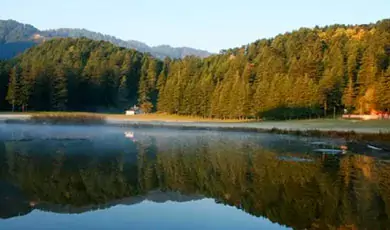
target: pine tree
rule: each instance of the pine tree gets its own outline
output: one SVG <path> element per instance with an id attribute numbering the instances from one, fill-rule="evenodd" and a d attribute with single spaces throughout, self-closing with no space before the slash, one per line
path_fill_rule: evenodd
<path id="1" fill-rule="evenodd" d="M 220 105 L 221 97 L 221 93 L 222 87 L 220 82 L 218 82 L 215 87 L 213 93 L 212 91 L 210 111 L 211 117 L 221 117 Z"/>
<path id="2" fill-rule="evenodd" d="M 31 74 L 29 69 L 23 69 L 21 75 L 23 76 L 20 81 L 19 92 L 19 103 L 22 108 L 22 112 L 23 111 L 27 110 L 29 104 L 31 100 L 32 91 L 33 87 L 35 84 L 35 75 L 32 75 L 36 72 L 35 71 L 33 66 L 31 70 L 32 72 Z"/>
<path id="3" fill-rule="evenodd" d="M 121 79 L 120 84 L 118 90 L 117 102 L 117 106 L 122 109 L 124 109 L 128 107 L 129 106 L 129 102 L 128 98 L 129 94 L 127 86 L 127 78 L 124 74 Z"/>
<path id="4" fill-rule="evenodd" d="M 270 88 L 269 87 L 269 82 L 265 80 L 258 80 L 255 85 L 255 91 L 253 95 L 252 104 L 252 109 L 254 110 L 251 112 L 257 116 L 266 111 L 268 109 L 267 100 L 269 93 Z"/>
<path id="5" fill-rule="evenodd" d="M 211 117 L 212 93 L 213 95 L 214 88 L 213 83 L 213 79 L 211 74 L 210 73 L 207 77 L 201 78 L 201 81 L 199 85 L 200 90 L 198 90 L 202 93 L 199 95 L 199 110 L 200 114 L 204 117 Z"/>
<path id="6" fill-rule="evenodd" d="M 366 49 L 363 55 L 361 62 L 362 63 L 359 70 L 358 75 L 357 86 L 358 84 L 358 94 L 360 103 L 358 105 L 360 111 L 362 114 L 367 106 L 364 98 L 367 93 L 367 91 L 373 87 L 373 84 L 375 84 L 376 78 L 378 71 L 376 64 L 375 52 L 373 47 L 369 45 Z"/>
<path id="7" fill-rule="evenodd" d="M 379 109 L 383 111 L 390 111 L 390 66 L 387 71 L 382 73 L 377 83 L 376 87 L 375 100 L 375 104 L 377 105 L 377 109 Z"/>
<path id="8" fill-rule="evenodd" d="M 348 112 L 348 113 L 352 113 L 354 109 L 355 103 L 356 105 L 355 98 L 356 98 L 355 91 L 355 86 L 352 78 L 350 77 L 348 80 L 347 86 L 345 87 L 342 100 L 343 103 Z"/>
<path id="9" fill-rule="evenodd" d="M 160 72 L 160 73 L 157 78 L 156 88 L 159 92 L 163 88 L 166 82 L 167 77 L 169 70 L 169 68 L 171 61 L 169 58 L 166 58 L 164 61 L 162 69 Z"/>
<path id="10" fill-rule="evenodd" d="M 66 70 L 62 67 L 58 67 L 55 71 L 54 75 L 53 75 L 51 80 L 52 84 L 51 89 L 52 87 L 51 103 L 51 107 L 55 110 L 61 111 L 65 111 L 67 109 L 68 95 L 68 90 L 67 79 Z"/>
<path id="11" fill-rule="evenodd" d="M 8 103 L 6 99 L 8 91 L 9 78 L 10 74 L 10 69 L 8 63 L 4 61 L 0 61 L 0 110 L 4 110 L 7 109 Z"/>
<path id="12" fill-rule="evenodd" d="M 138 101 L 139 105 L 142 110 L 147 109 L 149 109 L 149 104 L 151 99 L 149 94 L 150 92 L 148 74 L 149 60 L 146 56 L 143 60 L 143 64 L 141 68 L 141 74 L 139 82 L 138 91 Z"/>
<path id="13" fill-rule="evenodd" d="M 13 68 L 12 68 L 10 73 L 9 80 L 8 90 L 7 94 L 6 99 L 12 106 L 12 110 L 14 113 L 16 106 L 20 105 L 19 104 L 20 90 L 19 86 L 20 86 L 19 80 L 18 71 L 16 67 L 15 67 Z"/>

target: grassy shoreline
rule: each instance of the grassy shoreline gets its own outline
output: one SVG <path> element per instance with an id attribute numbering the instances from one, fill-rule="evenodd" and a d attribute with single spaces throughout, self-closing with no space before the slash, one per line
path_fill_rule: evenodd
<path id="1" fill-rule="evenodd" d="M 312 120 L 270 121 L 266 121 L 262 122 L 250 120 L 222 120 L 191 117 L 184 117 L 173 115 L 152 114 L 131 116 L 107 114 L 60 112 L 56 113 L 48 112 L 42 112 L 38 113 L 28 113 L 0 114 L 0 115 L 6 118 L 1 120 L 8 123 L 47 124 L 54 125 L 58 124 L 71 125 L 102 125 L 126 127 L 141 128 L 166 128 L 186 130 L 201 130 L 227 131 L 250 132 L 284 134 L 303 136 L 341 138 L 351 140 L 360 140 L 390 142 L 390 121 L 361 121 L 320 119 Z"/>
<path id="2" fill-rule="evenodd" d="M 286 135 L 290 135 L 306 137 L 319 137 L 338 138 L 342 138 L 348 141 L 376 141 L 388 143 L 390 144 L 390 132 L 367 133 L 351 131 L 324 130 L 314 129 L 301 130 L 295 129 L 266 128 L 247 127 L 211 126 L 205 126 L 189 125 L 183 126 L 164 124 L 133 123 L 132 124 L 122 125 L 118 125 L 120 126 L 136 128 L 166 128 L 180 130 L 187 130 L 210 131 L 219 131 L 240 132 L 263 133 L 268 133 Z"/>

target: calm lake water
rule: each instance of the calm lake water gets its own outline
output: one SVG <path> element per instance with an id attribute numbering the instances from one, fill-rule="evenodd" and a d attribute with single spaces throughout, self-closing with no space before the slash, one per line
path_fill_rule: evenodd
<path id="1" fill-rule="evenodd" d="M 325 142 L 329 145 L 339 146 L 345 144 L 343 140 L 304 138 L 285 135 L 225 132 L 105 127 L 14 125 L 0 124 L 0 229 L 223 229 L 390 229 L 390 163 L 382 156 L 378 157 L 373 151 L 351 152 L 341 155 L 323 154 L 317 151 L 319 142 Z"/>

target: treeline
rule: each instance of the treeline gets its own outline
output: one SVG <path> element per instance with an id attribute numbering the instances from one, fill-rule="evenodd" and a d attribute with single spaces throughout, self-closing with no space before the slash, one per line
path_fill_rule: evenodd
<path id="1" fill-rule="evenodd" d="M 375 24 L 352 26 L 339 25 L 310 29 L 304 28 L 269 39 L 260 40 L 240 48 L 221 51 L 221 54 L 202 59 L 194 57 L 187 57 L 181 60 L 173 60 L 167 59 L 163 62 L 133 51 L 121 49 L 104 42 L 95 42 L 84 39 L 61 39 L 47 42 L 41 46 L 31 49 L 15 60 L 16 64 L 3 71 L 2 83 L 4 88 L 4 76 L 8 75 L 10 79 L 7 101 L 19 107 L 27 107 L 36 110 L 92 110 L 98 107 L 113 108 L 123 108 L 138 102 L 145 111 L 155 111 L 185 115 L 225 118 L 242 118 L 255 117 L 283 119 L 326 116 L 344 111 L 360 113 L 368 113 L 374 110 L 390 111 L 390 20 L 382 20 Z M 22 88 L 25 84 L 23 92 L 29 96 L 18 96 L 12 90 Z M 67 90 L 66 94 L 62 92 L 65 85 Z M 3 110 L 6 103 L 2 102 Z"/>
<path id="2" fill-rule="evenodd" d="M 107 42 L 98 42 L 82 38 L 80 39 L 56 39 L 46 42 L 42 45 L 30 49 L 11 63 L 2 63 L 1 74 L 1 91 L 3 101 L 1 105 L 5 105 L 4 99 L 14 110 L 83 110 L 96 111 L 100 109 L 123 109 L 133 104 L 139 103 L 149 106 L 144 110 L 149 111 L 153 105 L 142 102 L 156 96 L 151 78 L 155 79 L 161 68 L 161 63 L 150 56 L 136 51 L 117 47 Z M 143 85 L 143 91 L 139 91 L 139 85 Z"/>
<path id="3" fill-rule="evenodd" d="M 263 39 L 244 47 L 223 51 L 218 55 L 205 59 L 188 58 L 174 62 L 170 65 L 167 79 L 161 88 L 158 104 L 158 109 L 163 112 L 196 115 L 209 117 L 238 118 L 257 116 L 275 118 L 297 118 L 315 116 L 325 116 L 335 112 L 342 112 L 344 108 L 351 112 L 367 113 L 374 109 L 379 110 L 390 110 L 390 71 L 389 67 L 390 47 L 390 20 L 383 20 L 376 24 L 356 26 L 349 26 L 337 25 L 323 28 L 303 29 L 277 36 L 272 39 Z"/>

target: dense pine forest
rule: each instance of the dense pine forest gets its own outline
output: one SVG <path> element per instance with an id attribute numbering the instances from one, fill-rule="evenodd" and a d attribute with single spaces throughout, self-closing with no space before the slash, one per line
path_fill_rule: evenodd
<path id="1" fill-rule="evenodd" d="M 214 55 L 207 58 L 188 57 L 177 60 L 166 59 L 162 61 L 136 51 L 117 47 L 107 42 L 92 41 L 85 38 L 73 39 L 54 39 L 32 48 L 16 58 L 0 64 L 0 110 L 24 110 L 119 111 L 138 103 L 145 112 L 155 111 L 185 115 L 225 118 L 239 118 L 257 117 L 281 119 L 317 117 L 327 116 L 346 111 L 353 113 L 368 113 L 375 110 L 390 111 L 390 20 L 386 19 L 373 24 L 354 26 L 336 25 L 312 29 L 304 28 L 269 39 L 263 39 L 239 48 L 224 50 L 218 55 Z"/>
<path id="2" fill-rule="evenodd" d="M 161 70 L 161 63 L 150 56 L 136 51 L 117 47 L 107 42 L 99 42 L 83 38 L 79 39 L 72 39 L 56 39 L 46 42 L 40 46 L 32 48 L 16 59 L 9 63 L 2 63 L 2 89 L 3 106 L 7 103 L 16 110 L 46 110 L 67 110 L 78 111 L 82 110 L 93 111 L 106 111 L 110 109 L 123 109 L 132 104 L 137 104 L 137 97 L 148 112 L 153 107 L 146 102 L 148 96 L 157 97 L 153 86 L 148 85 L 154 81 L 155 75 Z M 146 84 L 144 92 L 138 89 L 142 84 Z"/>

